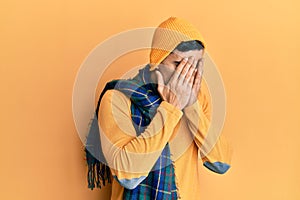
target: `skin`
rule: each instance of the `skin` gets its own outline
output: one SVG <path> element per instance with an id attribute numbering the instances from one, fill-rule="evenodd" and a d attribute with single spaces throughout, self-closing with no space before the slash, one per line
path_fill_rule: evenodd
<path id="1" fill-rule="evenodd" d="M 203 71 L 203 59 L 204 49 L 200 50 L 193 50 L 185 52 L 181 52 L 177 50 L 175 50 L 171 53 L 162 61 L 157 70 L 153 71 L 151 75 L 152 80 L 158 83 L 158 91 L 163 99 L 164 100 L 181 110 L 197 101 L 197 96 L 200 90 L 201 82 Z"/>

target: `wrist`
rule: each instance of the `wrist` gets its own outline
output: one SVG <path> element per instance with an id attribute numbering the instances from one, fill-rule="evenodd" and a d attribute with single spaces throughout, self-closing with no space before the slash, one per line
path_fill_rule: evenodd
<path id="1" fill-rule="evenodd" d="M 195 100 L 192 104 L 192 102 L 187 105 L 183 110 L 183 112 L 189 112 L 196 109 L 198 107 L 202 105 L 200 105 L 198 100 Z"/>

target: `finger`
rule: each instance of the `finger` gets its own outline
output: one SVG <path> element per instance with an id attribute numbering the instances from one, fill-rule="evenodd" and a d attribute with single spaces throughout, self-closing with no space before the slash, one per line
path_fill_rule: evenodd
<path id="1" fill-rule="evenodd" d="M 200 89 L 203 76 L 203 72 L 204 72 L 203 68 L 201 68 L 200 77 L 199 89 Z"/>
<path id="2" fill-rule="evenodd" d="M 189 59 L 182 70 L 181 73 L 178 78 L 178 84 L 181 85 L 186 83 L 186 76 L 191 68 L 192 68 L 194 61 L 194 57 L 189 57 Z"/>
<path id="3" fill-rule="evenodd" d="M 188 60 L 187 56 L 186 58 L 183 58 L 180 63 L 176 68 L 174 72 L 172 77 L 171 77 L 170 81 L 177 80 L 182 71 Z"/>
<path id="4" fill-rule="evenodd" d="M 194 58 L 192 57 L 191 56 L 183 68 L 178 78 L 179 85 L 180 83 L 181 85 L 184 81 L 187 74 L 189 70 L 193 64 L 194 62 Z"/>
<path id="5" fill-rule="evenodd" d="M 197 64 L 197 62 L 195 59 L 192 65 L 191 65 L 185 77 L 184 83 L 189 83 L 190 81 L 190 80 L 195 72 Z"/>
<path id="6" fill-rule="evenodd" d="M 197 67 L 199 70 L 203 70 L 203 62 L 204 62 L 202 57 L 201 62 L 200 60 Z"/>
<path id="7" fill-rule="evenodd" d="M 193 85 L 193 89 L 194 93 L 198 94 L 201 87 L 202 78 L 203 72 L 203 66 L 204 62 L 203 57 L 199 63 L 198 62 L 197 71 L 197 75 L 196 73 Z"/>
<path id="8" fill-rule="evenodd" d="M 200 88 L 202 76 L 202 71 L 204 70 L 197 70 L 197 74 L 196 72 L 194 83 L 193 86 L 193 90 L 197 93 L 198 93 Z"/>
<path id="9" fill-rule="evenodd" d="M 192 93 L 191 94 L 195 93 L 194 88 L 193 89 L 194 84 L 193 84 L 195 80 L 197 71 L 197 69 L 195 69 L 193 74 L 190 80 L 189 81 L 188 85 L 191 90 Z"/>
<path id="10" fill-rule="evenodd" d="M 198 91 L 196 91 L 194 83 L 196 78 L 196 74 L 198 70 L 196 69 L 194 74 L 190 81 L 189 80 L 189 84 L 191 88 L 191 97 L 193 98 L 197 96 Z"/>
<path id="11" fill-rule="evenodd" d="M 196 76 L 197 70 L 196 68 L 193 72 L 192 76 L 189 81 L 189 83 L 192 87 L 194 85 L 194 81 Z"/>
<path id="12" fill-rule="evenodd" d="M 157 70 L 156 69 L 155 73 L 157 77 L 158 91 L 161 93 L 163 90 L 164 86 L 165 86 L 163 77 L 161 73 Z"/>

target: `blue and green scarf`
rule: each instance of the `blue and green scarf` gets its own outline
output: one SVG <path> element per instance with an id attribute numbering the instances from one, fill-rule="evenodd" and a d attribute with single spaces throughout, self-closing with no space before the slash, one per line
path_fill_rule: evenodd
<path id="1" fill-rule="evenodd" d="M 101 188 L 101 184 L 105 185 L 106 180 L 111 184 L 111 175 L 110 170 L 106 163 L 105 158 L 101 149 L 101 143 L 99 133 L 98 120 L 98 113 L 101 99 L 107 90 L 114 89 L 122 92 L 131 100 L 131 114 L 132 122 L 136 131 L 136 135 L 139 136 L 150 123 L 156 112 L 156 111 L 162 100 L 157 90 L 157 85 L 151 82 L 149 67 L 148 65 L 139 71 L 138 75 L 131 79 L 125 80 L 115 80 L 107 83 L 100 96 L 94 117 L 91 121 L 85 147 L 86 159 L 88 166 L 88 187 L 92 189 L 96 186 Z M 156 199 L 162 199 L 166 200 L 171 199 L 177 199 L 177 191 L 175 179 L 174 167 L 171 158 L 169 144 L 167 143 L 158 159 L 146 178 L 135 188 L 131 190 L 124 188 L 124 192 L 123 199 L 128 200 L 138 200 L 143 199 L 147 200 Z"/>

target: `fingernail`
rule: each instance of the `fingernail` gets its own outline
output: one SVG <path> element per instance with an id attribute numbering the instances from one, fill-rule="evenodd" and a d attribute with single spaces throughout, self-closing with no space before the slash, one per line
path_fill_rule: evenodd
<path id="1" fill-rule="evenodd" d="M 189 64 L 192 65 L 194 61 L 194 58 L 193 57 L 189 57 L 188 60 Z"/>
<path id="2" fill-rule="evenodd" d="M 187 61 L 189 59 L 186 57 L 182 60 Z"/>

